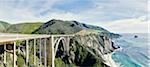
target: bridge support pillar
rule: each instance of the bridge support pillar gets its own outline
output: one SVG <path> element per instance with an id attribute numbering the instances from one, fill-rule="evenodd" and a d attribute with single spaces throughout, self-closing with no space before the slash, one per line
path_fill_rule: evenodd
<path id="1" fill-rule="evenodd" d="M 36 65 L 36 39 L 34 39 L 34 65 Z"/>
<path id="2" fill-rule="evenodd" d="M 51 36 L 51 40 L 52 50 L 52 67 L 56 66 L 55 65 L 54 63 L 55 59 L 54 48 L 54 36 Z"/>
<path id="3" fill-rule="evenodd" d="M 40 59 L 39 62 L 39 66 L 41 67 L 42 61 L 42 42 L 41 41 L 42 39 L 40 37 L 40 41 L 39 50 Z"/>
<path id="4" fill-rule="evenodd" d="M 47 67 L 47 47 L 46 49 L 47 45 L 47 39 L 45 37 L 44 48 L 44 53 L 45 51 L 44 56 L 44 67 Z"/>
<path id="5" fill-rule="evenodd" d="M 16 67 L 16 42 L 14 42 L 13 49 L 13 67 Z"/>
<path id="6" fill-rule="evenodd" d="M 26 40 L 26 63 L 28 67 L 28 61 L 29 63 L 28 59 L 29 61 L 29 49 L 28 44 L 29 46 L 29 42 L 30 41 Z"/>
<path id="7" fill-rule="evenodd" d="M 6 63 L 6 44 L 4 44 L 4 63 Z"/>

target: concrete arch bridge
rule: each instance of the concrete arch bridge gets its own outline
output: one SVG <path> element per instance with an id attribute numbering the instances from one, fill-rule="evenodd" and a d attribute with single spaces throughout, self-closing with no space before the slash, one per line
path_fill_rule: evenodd
<path id="1" fill-rule="evenodd" d="M 63 47 L 65 52 L 68 53 L 69 49 L 70 39 L 75 36 L 73 35 L 38 35 L 22 34 L 14 34 L 4 33 L 0 33 L 0 46 L 3 48 L 0 48 L 2 51 L 2 53 L 0 55 L 2 55 L 2 59 L 0 61 L 2 61 L 4 65 L 2 66 L 6 66 L 8 62 L 12 62 L 12 66 L 14 67 L 18 67 L 17 57 L 18 59 L 18 56 L 19 58 L 18 53 L 22 53 L 22 55 L 26 57 L 24 57 L 25 59 L 25 65 L 28 66 L 32 66 L 45 67 L 49 67 L 50 64 L 53 67 L 54 67 L 55 63 L 54 64 L 55 57 L 57 53 L 58 47 L 59 49 L 59 44 L 62 43 L 61 47 L 62 45 Z M 7 53 L 11 53 L 13 58 L 13 61 L 7 61 L 8 57 Z M 29 64 L 32 63 L 34 64 Z M 23 47 L 22 45 L 23 43 Z"/>

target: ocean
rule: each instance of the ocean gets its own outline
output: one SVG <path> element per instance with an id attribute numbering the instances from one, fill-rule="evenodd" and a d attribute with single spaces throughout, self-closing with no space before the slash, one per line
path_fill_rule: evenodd
<path id="1" fill-rule="evenodd" d="M 150 50 L 149 52 L 150 48 L 150 39 L 149 41 L 150 35 L 149 37 L 147 33 L 125 33 L 120 35 L 122 35 L 122 37 L 113 40 L 115 44 L 115 46 L 120 46 L 120 49 L 116 51 L 112 54 L 112 58 L 118 65 L 119 63 L 119 67 L 150 67 Z"/>

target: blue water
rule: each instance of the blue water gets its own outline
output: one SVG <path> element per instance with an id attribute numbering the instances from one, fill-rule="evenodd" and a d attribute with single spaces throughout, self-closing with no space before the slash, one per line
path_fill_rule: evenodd
<path id="1" fill-rule="evenodd" d="M 144 33 L 138 34 L 140 33 L 136 34 L 138 33 L 134 34 L 122 34 L 121 33 L 122 37 L 114 40 L 116 46 L 120 46 L 121 48 L 119 50 L 115 51 L 115 52 L 112 56 L 113 60 L 121 66 L 119 67 L 150 67 L 150 56 L 149 51 L 150 53 L 149 48 L 150 50 L 150 44 L 148 34 L 142 34 Z M 139 36 L 137 37 L 139 38 L 134 38 L 135 35 Z"/>

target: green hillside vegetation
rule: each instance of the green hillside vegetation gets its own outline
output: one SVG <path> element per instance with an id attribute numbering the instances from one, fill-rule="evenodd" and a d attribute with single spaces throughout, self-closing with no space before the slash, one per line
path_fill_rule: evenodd
<path id="1" fill-rule="evenodd" d="M 7 28 L 7 33 L 16 33 L 29 34 L 41 26 L 43 23 L 38 22 L 36 23 L 24 23 L 9 25 L 11 26 Z"/>
<path id="2" fill-rule="evenodd" d="M 0 32 L 5 32 L 6 30 L 10 25 L 10 24 L 6 22 L 0 21 Z"/>
<path id="3" fill-rule="evenodd" d="M 89 24 L 80 23 L 76 21 L 67 21 L 57 20 L 53 19 L 39 27 L 39 28 L 32 32 L 34 34 L 55 34 L 53 35 L 60 34 L 72 34 L 83 35 L 98 34 L 102 34 L 102 37 L 105 33 L 106 36 L 111 34 L 110 33 L 110 32 L 103 28 L 98 26 L 88 25 Z M 101 58 L 97 58 L 91 54 L 86 50 L 84 46 L 82 46 L 82 43 L 78 41 L 79 40 L 75 38 L 72 40 L 76 40 L 73 42 L 75 42 L 74 47 L 72 49 L 73 51 L 71 52 L 75 53 L 75 59 L 73 63 L 69 63 L 69 60 L 66 58 L 61 58 L 61 56 L 57 56 L 56 54 L 55 64 L 56 62 L 55 66 L 58 67 L 76 67 L 81 66 L 85 67 L 83 66 L 92 67 L 106 67 L 108 66 L 103 63 L 103 60 L 98 60 Z M 57 48 L 60 50 L 63 48 Z M 47 48 L 50 49 L 52 48 Z M 49 61 L 48 63 L 50 63 Z"/>
<path id="4" fill-rule="evenodd" d="M 66 21 L 58 20 L 52 19 L 54 20 L 51 20 L 48 22 L 44 24 L 39 28 L 32 33 L 45 34 L 73 34 L 78 32 L 82 30 L 89 29 L 95 30 L 103 32 L 105 32 L 109 33 L 109 31 L 106 31 L 108 30 L 102 28 L 98 26 L 88 25 L 89 24 L 80 23 L 76 21 Z"/>
<path id="5" fill-rule="evenodd" d="M 94 38 L 90 37 L 91 34 L 101 34 L 103 36 L 117 37 L 120 36 L 113 33 L 112 33 L 101 27 L 97 26 L 90 25 L 82 23 L 80 23 L 76 21 L 69 21 L 57 20 L 53 19 L 45 23 L 44 24 L 39 22 L 33 23 L 23 23 L 15 24 L 9 25 L 11 24 L 1 22 L 0 25 L 0 30 L 2 30 L 2 32 L 13 33 L 31 34 L 55 34 L 53 35 L 60 34 L 70 34 L 83 35 L 87 35 L 86 39 L 87 38 L 92 38 L 91 40 L 95 40 L 95 39 L 99 41 L 98 42 L 104 43 L 103 42 L 103 40 L 104 39 L 99 39 L 100 37 L 93 36 Z M 86 49 L 88 47 L 82 46 L 84 45 L 80 42 L 81 40 L 79 39 L 83 37 L 81 36 L 76 37 L 72 39 L 72 42 L 74 42 L 74 45 L 70 46 L 70 53 L 74 53 L 73 54 L 67 55 L 63 54 L 60 56 L 56 54 L 55 65 L 57 67 L 76 67 L 81 66 L 98 67 L 106 67 L 108 66 L 103 63 L 104 61 L 100 58 L 98 58 L 93 55 Z M 24 53 L 25 50 L 23 48 L 23 51 L 20 50 L 21 53 L 17 53 L 18 55 L 17 61 L 18 65 L 18 67 L 26 66 L 25 62 L 25 58 L 23 53 Z M 30 61 L 29 66 L 33 67 L 37 67 L 33 65 L 33 52 L 31 52 L 30 55 Z M 51 58 L 51 49 L 50 45 L 47 45 L 48 51 L 49 51 L 48 56 L 49 59 Z M 63 48 L 62 46 L 58 46 L 60 47 L 58 48 L 60 52 L 64 52 Z M 73 61 L 74 62 L 70 62 L 69 58 L 73 57 L 71 56 L 74 55 L 75 59 L 71 61 Z M 51 66 L 51 60 L 49 60 L 48 61 L 48 65 Z M 25 47 L 24 43 L 21 42 L 20 44 L 23 44 L 20 46 Z M 29 46 L 29 49 L 33 50 L 32 49 L 33 46 Z M 5 65 L 8 66 L 12 63 L 10 62 Z M 38 48 L 37 50 L 39 50 L 39 47 L 40 46 L 35 47 Z M 37 61 L 39 60 L 38 55 L 37 57 Z M 62 59 L 62 56 L 66 56 L 64 57 Z M 17 45 L 18 47 L 21 45 Z M 62 43 L 63 42 L 59 43 L 62 44 Z M 13 59 L 8 59 L 11 60 Z M 36 62 L 37 63 L 38 65 L 38 62 Z M 103 45 L 105 44 L 101 44 Z"/>
<path id="6" fill-rule="evenodd" d="M 32 34 L 55 34 L 53 35 L 60 34 L 74 34 L 80 31 L 83 31 L 81 32 L 85 31 L 85 33 L 90 33 L 90 32 L 94 33 L 94 32 L 99 34 L 103 34 L 110 37 L 111 38 L 117 38 L 121 36 L 119 34 L 115 34 L 110 32 L 107 30 L 99 26 L 90 25 L 82 23 L 75 21 L 67 21 L 52 19 L 54 20 L 51 20 L 46 23 L 45 23 L 39 27 L 39 28 L 32 32 Z"/>

